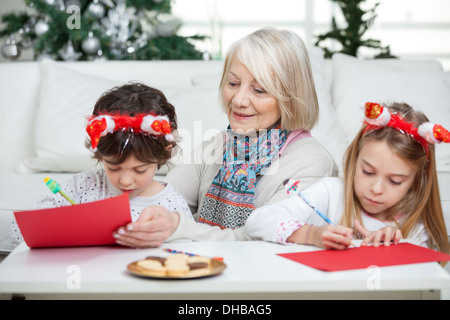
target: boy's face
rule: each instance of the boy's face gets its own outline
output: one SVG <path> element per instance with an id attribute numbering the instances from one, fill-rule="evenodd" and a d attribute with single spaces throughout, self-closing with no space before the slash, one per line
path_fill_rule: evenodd
<path id="1" fill-rule="evenodd" d="M 397 204 L 407 193 L 410 189 L 414 180 L 415 172 L 413 165 L 396 155 L 385 141 L 368 140 L 364 145 L 360 151 L 357 161 L 354 183 L 354 191 L 366 213 L 371 215 L 378 219 L 383 220 L 387 220 L 387 210 Z"/>
<path id="2" fill-rule="evenodd" d="M 119 164 L 114 164 L 108 160 L 108 157 L 103 157 L 102 161 L 107 176 L 112 185 L 124 193 L 128 193 L 130 198 L 136 196 L 152 196 L 159 192 L 161 186 L 158 182 L 153 180 L 158 166 L 157 164 L 149 164 L 138 161 L 134 156 L 131 156 Z"/>

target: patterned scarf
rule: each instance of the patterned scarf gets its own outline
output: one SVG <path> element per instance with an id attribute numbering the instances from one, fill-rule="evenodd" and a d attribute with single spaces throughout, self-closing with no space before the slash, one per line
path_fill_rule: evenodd
<path id="1" fill-rule="evenodd" d="M 280 125 L 278 122 L 275 126 L 267 130 L 262 130 L 252 135 L 241 135 L 234 133 L 229 127 L 225 135 L 225 148 L 222 166 L 213 181 L 205 197 L 199 219 L 200 222 L 214 226 L 218 226 L 222 228 L 230 228 L 235 229 L 243 226 L 251 212 L 255 209 L 254 203 L 255 189 L 260 176 L 265 174 L 271 165 L 273 160 L 277 158 L 281 149 L 290 133 L 285 130 L 280 130 Z"/>

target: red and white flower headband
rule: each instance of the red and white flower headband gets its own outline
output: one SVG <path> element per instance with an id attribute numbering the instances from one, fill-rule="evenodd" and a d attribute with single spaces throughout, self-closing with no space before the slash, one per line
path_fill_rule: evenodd
<path id="1" fill-rule="evenodd" d="M 369 130 L 378 129 L 387 126 L 397 129 L 401 132 L 409 135 L 422 145 L 428 155 L 428 143 L 433 144 L 443 142 L 450 143 L 450 132 L 441 126 L 428 122 L 420 124 L 418 127 L 416 123 L 409 122 L 405 120 L 400 116 L 394 113 L 391 113 L 388 108 L 384 107 L 377 103 L 366 102 L 363 107 L 365 111 L 365 122 L 367 125 L 365 131 Z"/>
<path id="2" fill-rule="evenodd" d="M 171 133 L 170 121 L 167 116 L 146 114 L 138 115 L 133 117 L 124 115 L 101 114 L 103 115 L 93 116 L 87 119 L 89 120 L 86 130 L 90 138 L 92 150 L 96 152 L 100 138 L 110 133 L 123 130 L 129 130 L 134 133 L 142 133 L 157 136 L 164 135 L 167 141 L 173 141 L 174 137 Z"/>

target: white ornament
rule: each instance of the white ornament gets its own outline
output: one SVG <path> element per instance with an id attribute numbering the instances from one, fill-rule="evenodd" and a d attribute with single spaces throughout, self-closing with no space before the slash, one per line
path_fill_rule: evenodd
<path id="1" fill-rule="evenodd" d="M 89 32 L 88 38 L 84 39 L 82 43 L 82 50 L 87 54 L 92 55 L 97 53 L 100 48 L 100 40 L 96 37 L 94 36 L 92 32 Z"/>
<path id="2" fill-rule="evenodd" d="M 434 137 L 433 132 L 434 124 L 429 122 L 426 122 L 419 125 L 418 130 L 418 134 L 424 138 L 428 142 L 432 144 L 436 144 L 441 142 Z"/>
<path id="3" fill-rule="evenodd" d="M 98 18 L 102 18 L 105 14 L 105 9 L 103 5 L 99 3 L 98 4 L 98 0 L 94 0 L 88 7 L 88 10 L 90 14 L 94 17 Z"/>
<path id="4" fill-rule="evenodd" d="M 14 60 L 20 57 L 21 51 L 20 46 L 16 44 L 15 40 L 11 37 L 9 38 L 8 38 L 6 42 L 1 48 L 1 52 L 3 56 L 4 57 L 8 59 Z"/>
<path id="5" fill-rule="evenodd" d="M 76 52 L 74 48 L 71 40 L 69 40 L 65 49 L 65 50 L 60 53 L 60 56 L 66 61 L 75 61 L 79 59 L 82 55 L 82 53 L 80 52 Z"/>
<path id="6" fill-rule="evenodd" d="M 49 25 L 46 21 L 40 20 L 36 23 L 35 28 L 35 33 L 37 36 L 41 36 L 46 33 L 49 29 Z"/>
<path id="7" fill-rule="evenodd" d="M 143 118 L 141 124 L 141 130 L 142 130 L 150 134 L 155 135 L 157 136 L 162 134 L 162 132 L 160 132 L 153 130 L 152 125 L 155 121 L 165 121 L 168 123 L 170 123 L 168 116 L 161 115 L 157 116 L 148 115 L 144 117 Z M 165 134 L 165 139 L 170 142 L 174 140 L 174 136 L 171 134 Z"/>

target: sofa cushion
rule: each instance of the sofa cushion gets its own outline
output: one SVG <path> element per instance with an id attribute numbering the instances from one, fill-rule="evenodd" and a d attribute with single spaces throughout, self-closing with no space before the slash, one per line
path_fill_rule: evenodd
<path id="1" fill-rule="evenodd" d="M 39 99 L 39 105 L 34 126 L 34 156 L 24 159 L 16 169 L 22 173 L 27 173 L 48 171 L 53 172 L 78 172 L 94 168 L 97 164 L 91 157 L 90 153 L 84 146 L 85 138 L 86 116 L 91 114 L 95 103 L 102 93 L 113 87 L 127 82 L 126 78 L 123 82 L 97 77 L 76 72 L 51 61 L 44 61 L 41 65 L 41 83 Z M 183 152 L 179 154 L 177 159 L 182 156 L 186 157 L 194 146 L 209 137 L 226 128 L 227 122 L 226 117 L 218 106 L 217 89 L 213 88 L 174 87 L 159 88 L 166 94 L 169 101 L 175 106 L 179 125 L 180 147 Z M 167 172 L 167 168 L 163 167 L 159 173 Z M 212 113 L 217 116 L 207 116 Z"/>
<path id="2" fill-rule="evenodd" d="M 0 63 L 0 86 L 1 90 L 0 99 L 0 148 L 4 156 L 0 156 L 0 166 L 1 170 L 14 170 L 20 161 L 31 154 L 33 144 L 31 141 L 35 119 L 39 89 L 39 65 L 35 62 L 21 62 L 19 63 Z"/>
<path id="3" fill-rule="evenodd" d="M 450 237 L 450 192 L 447 190 L 450 190 L 450 173 L 446 172 L 440 172 L 438 175 L 438 181 L 441 199 L 442 208 L 444 213 L 444 218 L 446 223 L 447 229 L 447 233 Z"/>
<path id="4" fill-rule="evenodd" d="M 377 61 L 371 60 L 362 60 L 341 54 L 335 54 L 332 59 L 333 69 L 333 78 L 332 93 L 333 103 L 338 115 L 338 120 L 344 132 L 347 142 L 351 142 L 361 125 L 364 113 L 358 108 L 364 103 L 368 101 L 381 103 L 400 102 L 408 103 L 417 110 L 424 112 L 431 122 L 443 125 L 446 129 L 450 129 L 450 108 L 447 107 L 450 100 L 450 73 L 443 72 L 438 62 L 417 62 L 398 60 Z M 437 145 L 436 159 L 438 171 L 450 172 L 450 145 Z"/>
<path id="5" fill-rule="evenodd" d="M 90 156 L 90 152 L 84 147 L 86 119 L 92 112 L 94 104 L 103 92 L 119 84 L 118 82 L 84 75 L 63 68 L 50 61 L 43 61 L 41 65 L 41 82 L 38 108 L 35 120 L 33 137 L 35 156 L 24 160 L 18 168 L 18 172 L 25 173 L 44 171 L 69 172 L 76 172 L 93 168 L 97 163 Z"/>
<path id="6" fill-rule="evenodd" d="M 342 164 L 343 156 L 347 147 L 346 140 L 342 128 L 335 120 L 337 116 L 335 108 L 333 108 L 330 90 L 331 76 L 326 67 L 326 62 L 323 56 L 323 51 L 317 47 L 313 47 L 309 52 L 311 64 L 320 111 L 318 124 L 312 129 L 312 134 L 331 154 L 338 165 L 341 176 L 342 174 Z"/>

